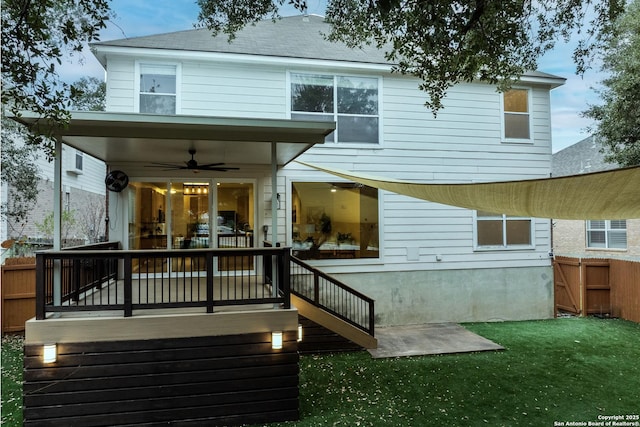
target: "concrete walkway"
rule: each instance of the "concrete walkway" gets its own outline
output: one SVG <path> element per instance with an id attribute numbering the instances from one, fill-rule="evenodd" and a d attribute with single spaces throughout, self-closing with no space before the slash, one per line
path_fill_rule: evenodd
<path id="1" fill-rule="evenodd" d="M 373 358 L 384 358 L 410 356 L 446 354 L 504 350 L 502 346 L 469 331 L 459 325 L 451 323 L 444 324 L 430 324 L 386 327 L 376 328 L 376 337 L 378 341 L 378 348 L 368 350 Z"/>

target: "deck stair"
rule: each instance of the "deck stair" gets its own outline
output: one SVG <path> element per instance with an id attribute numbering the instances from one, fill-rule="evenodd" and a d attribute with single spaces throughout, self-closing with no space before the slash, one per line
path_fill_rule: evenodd
<path id="1" fill-rule="evenodd" d="M 374 334 L 374 300 L 301 260 L 292 256 L 290 277 L 291 287 L 291 305 L 297 308 L 300 316 L 344 338 L 344 345 L 339 345 L 337 340 L 328 338 L 328 335 L 316 342 L 318 351 L 336 351 L 342 349 L 354 349 L 354 345 L 369 349 L 377 348 L 377 340 Z M 321 345 L 321 340 L 325 340 L 325 344 Z"/>

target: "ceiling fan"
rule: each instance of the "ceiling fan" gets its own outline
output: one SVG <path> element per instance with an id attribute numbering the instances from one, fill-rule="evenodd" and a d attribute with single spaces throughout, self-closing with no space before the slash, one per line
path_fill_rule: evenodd
<path id="1" fill-rule="evenodd" d="M 180 164 L 170 163 L 153 162 L 152 165 L 147 165 L 146 167 L 162 168 L 166 171 L 173 170 L 191 170 L 195 172 L 202 171 L 220 171 L 237 170 L 240 168 L 234 167 L 225 167 L 223 163 L 213 163 L 200 165 L 194 158 L 196 150 L 192 148 L 188 150 L 188 151 L 191 156 L 191 160 L 184 162 L 184 165 Z"/>

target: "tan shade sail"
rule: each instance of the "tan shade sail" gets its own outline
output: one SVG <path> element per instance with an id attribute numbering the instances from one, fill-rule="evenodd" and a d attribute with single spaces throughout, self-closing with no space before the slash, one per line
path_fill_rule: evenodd
<path id="1" fill-rule="evenodd" d="M 640 166 L 601 172 L 553 178 L 501 182 L 458 184 L 435 184 L 415 183 L 373 176 L 324 166 L 320 166 L 298 161 L 298 163 L 356 182 L 373 187 L 429 201 L 460 207 L 516 216 L 561 219 L 595 220 L 600 219 L 625 219 L 640 218 Z"/>

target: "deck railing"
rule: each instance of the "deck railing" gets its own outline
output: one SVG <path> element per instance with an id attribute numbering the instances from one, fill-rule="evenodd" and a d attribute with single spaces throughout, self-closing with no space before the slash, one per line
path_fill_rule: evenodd
<path id="1" fill-rule="evenodd" d="M 290 308 L 289 279 L 283 275 L 277 276 L 277 286 L 280 291 L 275 296 L 259 267 L 265 264 L 265 259 L 276 263 L 278 272 L 285 270 L 281 267 L 290 263 L 290 248 L 189 249 L 175 250 L 83 250 L 45 251 L 36 254 L 36 319 L 44 319 L 49 312 L 99 311 L 104 310 L 122 310 L 125 317 L 131 316 L 136 309 L 178 308 L 185 307 L 206 307 L 207 312 L 213 312 L 215 306 L 278 303 L 285 308 Z"/>
<path id="2" fill-rule="evenodd" d="M 93 288 L 100 288 L 102 284 L 114 279 L 116 279 L 117 267 L 113 260 L 102 258 L 90 258 L 82 260 L 78 259 L 73 260 L 69 259 L 61 263 L 61 302 L 73 301 L 77 302 L 82 294 Z M 120 242 L 105 242 L 93 244 L 66 248 L 62 251 L 78 250 L 87 251 L 112 250 L 116 250 L 120 249 Z"/>
<path id="3" fill-rule="evenodd" d="M 374 300 L 301 260 L 295 257 L 291 257 L 290 278 L 291 293 L 328 312 L 373 336 L 375 332 L 374 327 L 375 319 Z"/>

